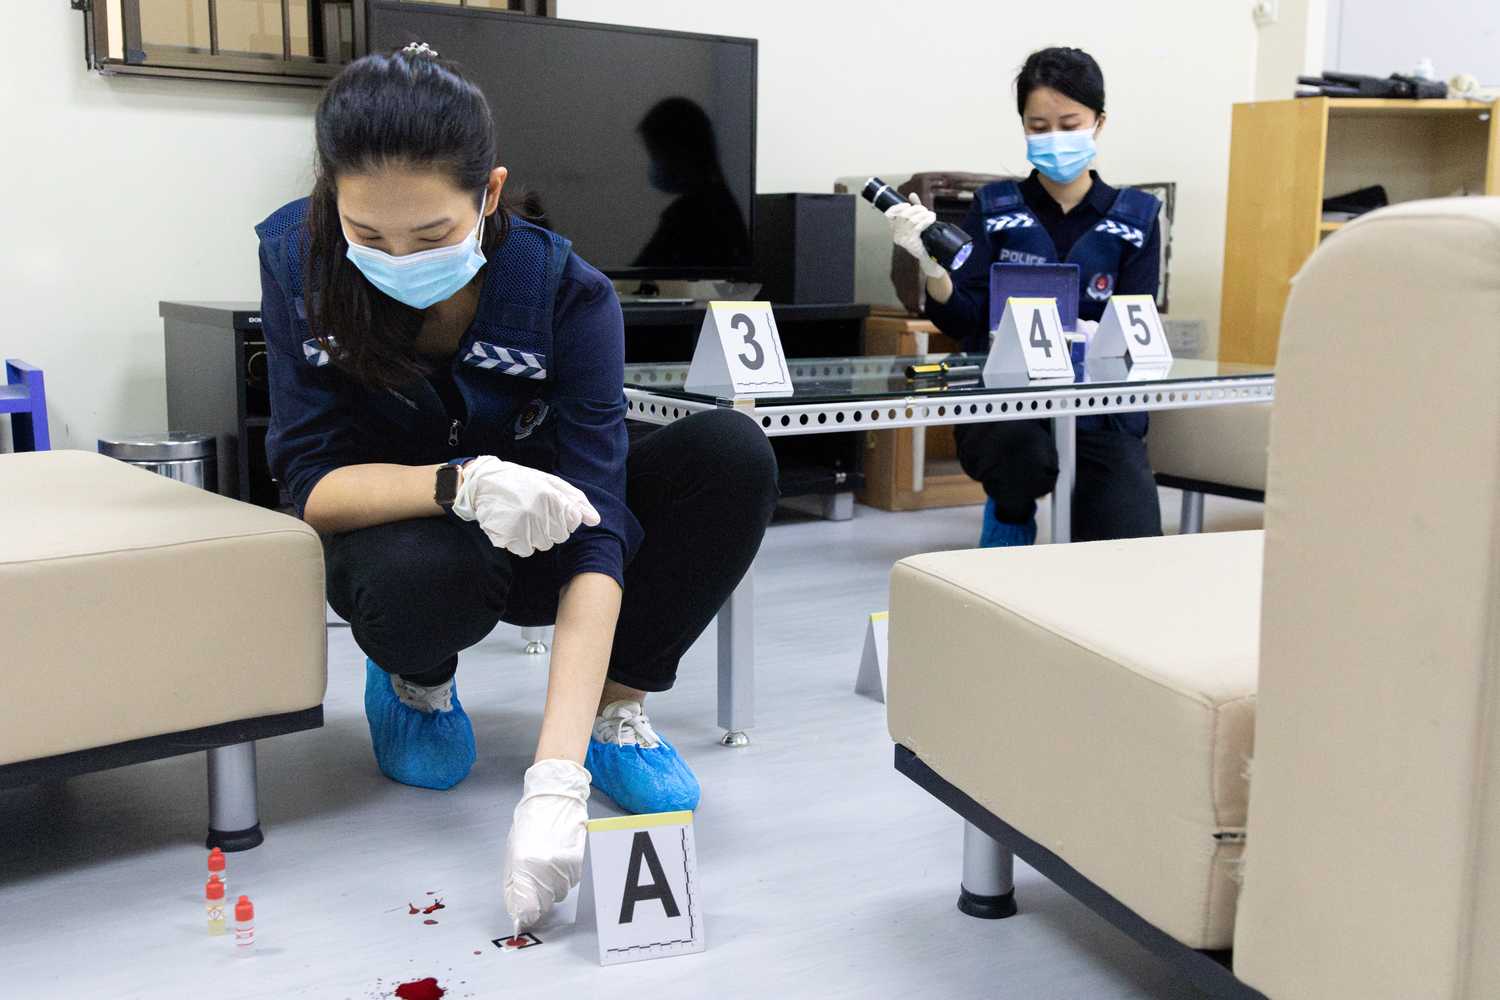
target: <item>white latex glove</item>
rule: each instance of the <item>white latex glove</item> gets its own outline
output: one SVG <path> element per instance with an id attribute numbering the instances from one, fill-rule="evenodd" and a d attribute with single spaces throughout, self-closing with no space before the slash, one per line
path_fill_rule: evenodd
<path id="1" fill-rule="evenodd" d="M 566 541 L 580 525 L 594 526 L 600 523 L 599 515 L 583 493 L 559 477 L 526 466 L 505 462 L 493 456 L 480 456 L 464 466 L 460 485 L 452 510 L 461 519 L 478 522 L 492 543 L 520 557 L 526 557 Z"/>
<path id="2" fill-rule="evenodd" d="M 938 218 L 935 213 L 921 205 L 916 194 L 912 193 L 907 204 L 894 205 L 884 213 L 891 223 L 893 242 L 913 256 L 917 261 L 924 276 L 930 278 L 939 277 L 946 273 L 943 267 L 929 255 L 920 238 L 922 232 L 932 225 Z"/>
<path id="3" fill-rule="evenodd" d="M 592 778 L 587 770 L 570 760 L 552 759 L 536 762 L 524 775 L 523 796 L 515 810 L 507 842 L 503 873 L 504 905 L 514 921 L 517 934 L 534 925 L 581 880 L 586 841 L 587 803 Z"/>

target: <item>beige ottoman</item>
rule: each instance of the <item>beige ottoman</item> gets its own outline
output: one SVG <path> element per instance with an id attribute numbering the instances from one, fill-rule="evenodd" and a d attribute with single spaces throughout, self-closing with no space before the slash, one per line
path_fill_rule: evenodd
<path id="1" fill-rule="evenodd" d="M 90 452 L 58 451 L 0 455 L 0 489 L 7 529 L 0 533 L 0 629 L 4 632 L 6 697 L 0 700 L 0 788 L 203 750 L 208 751 L 210 844 L 241 850 L 261 842 L 255 798 L 254 740 L 320 726 L 326 678 L 326 634 L 322 550 L 315 532 L 294 518 L 196 489 Z"/>
<path id="2" fill-rule="evenodd" d="M 899 768 L 974 823 L 966 833 L 962 909 L 978 916 L 1003 917 L 1015 912 L 1008 854 L 995 853 L 997 839 L 1069 891 L 1119 912 L 1123 927 L 1148 946 L 1163 933 L 1191 949 L 1225 949 L 1233 940 L 1238 864 L 1244 841 L 1257 679 L 1262 533 L 1254 531 L 926 554 L 902 560 L 892 573 L 888 716 Z"/>

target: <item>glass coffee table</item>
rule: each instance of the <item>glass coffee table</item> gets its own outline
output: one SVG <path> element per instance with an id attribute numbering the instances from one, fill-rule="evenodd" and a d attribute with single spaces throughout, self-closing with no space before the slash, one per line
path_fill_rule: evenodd
<path id="1" fill-rule="evenodd" d="M 1121 359 L 1076 365 L 1077 382 L 1028 381 L 1023 377 L 981 378 L 984 356 L 926 355 L 902 357 L 880 356 L 789 360 L 794 393 L 775 397 L 736 397 L 728 386 L 690 392 L 685 387 L 687 363 L 626 365 L 625 386 L 629 419 L 664 425 L 698 412 L 726 407 L 743 413 L 771 437 L 1010 420 L 1049 419 L 1053 424 L 1060 468 L 1051 500 L 1053 542 L 1068 542 L 1071 536 L 1071 497 L 1076 465 L 1076 417 L 1089 415 L 1267 402 L 1274 398 L 1274 372 L 1271 367 L 1182 358 L 1162 367 L 1129 366 Z M 753 724 L 754 585 L 752 568 L 719 614 L 718 715 L 726 747 L 747 745 L 746 729 Z M 972 367 L 941 378 L 907 378 L 910 366 L 941 363 Z"/>

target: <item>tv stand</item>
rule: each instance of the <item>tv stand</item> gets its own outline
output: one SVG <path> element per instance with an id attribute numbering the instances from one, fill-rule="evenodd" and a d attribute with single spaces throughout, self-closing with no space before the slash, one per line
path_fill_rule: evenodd
<path id="1" fill-rule="evenodd" d="M 841 520 L 852 512 L 853 493 L 865 486 L 862 468 L 865 430 L 772 438 L 780 469 L 780 486 L 783 497 L 807 497 L 800 507 L 810 514 L 819 509 L 824 516 Z M 777 327 L 788 359 L 863 355 L 863 330 L 870 306 L 862 304 L 773 304 Z M 624 301 L 625 362 L 682 362 L 693 356 L 706 309 L 706 303 L 672 307 L 658 299 L 646 304 Z"/>

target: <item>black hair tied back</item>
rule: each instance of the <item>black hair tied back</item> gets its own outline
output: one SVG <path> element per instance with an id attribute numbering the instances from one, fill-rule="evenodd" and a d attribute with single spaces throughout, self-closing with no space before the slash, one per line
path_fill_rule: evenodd
<path id="1" fill-rule="evenodd" d="M 1051 47 L 1033 52 L 1026 60 L 1015 80 L 1018 113 L 1024 117 L 1026 103 L 1030 94 L 1039 87 L 1050 88 L 1102 115 L 1105 111 L 1105 92 L 1102 71 L 1094 58 L 1081 49 L 1068 47 Z"/>
<path id="2" fill-rule="evenodd" d="M 337 180 L 342 176 L 374 173 L 389 168 L 443 173 L 460 191 L 471 192 L 477 204 L 497 162 L 493 117 L 484 95 L 456 64 L 442 59 L 427 43 L 415 42 L 395 52 L 366 55 L 348 65 L 329 85 L 317 109 L 315 181 L 308 216 L 309 238 L 306 281 L 309 324 L 332 361 L 368 387 L 398 387 L 419 378 L 425 371 L 412 346 L 422 325 L 422 313 L 375 289 L 346 257 L 347 246 L 337 207 Z M 506 239 L 510 225 L 509 210 L 502 204 L 484 226 L 482 251 L 488 253 Z"/>

